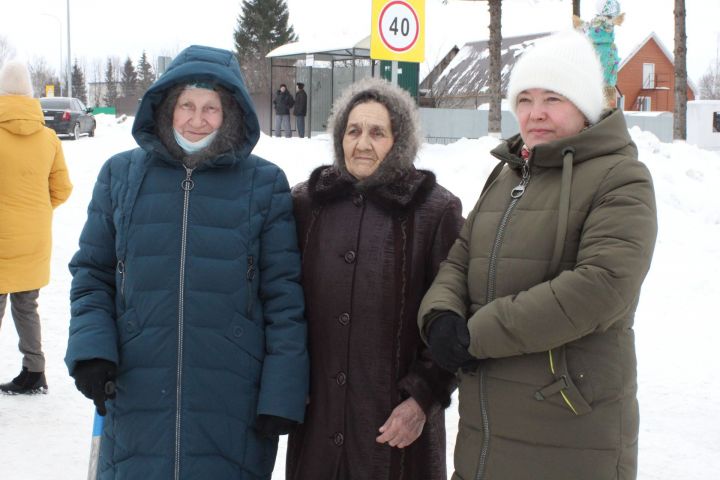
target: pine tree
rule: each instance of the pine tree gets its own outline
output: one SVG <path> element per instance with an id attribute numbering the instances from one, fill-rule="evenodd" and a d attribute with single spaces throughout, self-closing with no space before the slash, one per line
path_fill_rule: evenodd
<path id="1" fill-rule="evenodd" d="M 138 75 L 131 59 L 128 57 L 125 62 L 121 76 L 120 84 L 123 97 L 129 98 L 136 96 L 138 87 Z"/>
<path id="2" fill-rule="evenodd" d="M 154 82 L 156 78 L 155 74 L 151 65 L 148 61 L 147 56 L 145 51 L 143 51 L 137 67 L 138 82 L 137 92 L 141 97 Z"/>
<path id="3" fill-rule="evenodd" d="M 298 40 L 292 26 L 288 24 L 289 14 L 285 0 L 244 0 L 234 33 L 234 38 L 236 53 L 249 90 L 253 92 L 265 91 L 269 89 L 270 76 L 269 63 L 265 56 L 268 52 L 281 45 Z"/>
<path id="4" fill-rule="evenodd" d="M 72 88 L 72 92 L 73 96 L 80 99 L 83 103 L 83 104 L 87 104 L 87 92 L 84 72 L 83 71 L 78 64 L 77 59 L 75 59 L 72 69 L 71 76 Z"/>
<path id="5" fill-rule="evenodd" d="M 114 70 L 112 59 L 108 58 L 107 63 L 105 74 L 106 92 L 103 98 L 105 105 L 109 107 L 114 107 L 116 103 L 118 96 L 118 85 L 117 83 L 115 69 Z"/>

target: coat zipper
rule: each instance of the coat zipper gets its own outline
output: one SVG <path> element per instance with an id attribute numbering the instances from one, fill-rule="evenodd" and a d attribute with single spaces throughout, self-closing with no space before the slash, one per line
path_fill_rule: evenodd
<path id="1" fill-rule="evenodd" d="M 190 192 L 194 187 L 194 182 L 191 177 L 194 170 L 185 167 L 186 173 L 186 177 L 181 183 L 181 187 L 184 193 L 180 263 L 178 307 L 178 338 L 177 361 L 176 412 L 175 439 L 175 457 L 174 476 L 175 480 L 180 480 L 180 467 L 181 443 L 180 439 L 182 419 L 181 406 L 183 352 L 184 316 L 184 292 L 186 256 L 188 221 L 189 201 Z"/>
<path id="2" fill-rule="evenodd" d="M 119 259 L 117 263 L 117 272 L 119 273 L 121 277 L 120 286 L 120 295 L 123 302 L 123 307 L 124 305 L 124 298 L 125 276 L 125 265 L 123 260 Z"/>
<path id="3" fill-rule="evenodd" d="M 505 230 L 511 214 L 522 196 L 530 180 L 530 170 L 528 161 L 524 161 L 522 168 L 522 178 L 520 184 L 513 188 L 511 192 L 511 200 L 502 218 L 498 228 L 493 246 L 489 263 L 488 284 L 486 295 L 486 305 L 494 300 L 496 293 L 496 276 L 497 258 L 499 254 L 499 250 L 504 239 Z"/>
<path id="4" fill-rule="evenodd" d="M 480 369 L 480 376 L 479 381 L 481 418 L 483 435 L 483 440 L 478 467 L 476 474 L 475 480 L 481 480 L 484 476 L 485 467 L 489 448 L 489 436 L 490 432 L 489 427 L 489 420 L 487 410 L 487 398 L 485 390 L 485 376 L 484 369 Z"/>
<path id="5" fill-rule="evenodd" d="M 246 276 L 248 283 L 247 287 L 248 291 L 247 306 L 247 315 L 248 319 L 252 319 L 252 313 L 253 301 L 254 295 L 252 287 L 252 283 L 255 276 L 256 268 L 255 269 L 254 258 L 252 254 L 247 257 L 247 264 L 248 264 Z"/>
<path id="6" fill-rule="evenodd" d="M 523 195 L 530 180 L 530 170 L 529 161 L 525 161 L 522 166 L 522 177 L 520 182 L 517 186 L 513 188 L 510 194 L 511 200 L 499 224 L 489 263 L 488 282 L 488 286 L 486 294 L 486 305 L 495 300 L 496 290 L 496 278 L 497 260 L 499 255 L 499 251 L 504 239 L 505 230 L 509 221 L 511 215 L 520 199 Z M 490 432 L 489 425 L 489 416 L 487 410 L 487 394 L 484 383 L 485 379 L 484 369 L 480 369 L 479 387 L 480 409 L 483 434 L 483 440 L 478 467 L 476 473 L 475 480 L 483 480 L 487 457 L 489 449 Z"/>

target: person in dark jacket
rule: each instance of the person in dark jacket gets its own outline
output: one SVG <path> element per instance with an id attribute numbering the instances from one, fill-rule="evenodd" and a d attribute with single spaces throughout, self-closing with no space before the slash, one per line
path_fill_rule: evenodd
<path id="1" fill-rule="evenodd" d="M 419 325 L 437 363 L 460 376 L 460 420 L 456 446 L 454 480 L 480 479 L 629 480 L 636 479 L 639 420 L 633 322 L 643 280 L 649 269 L 658 230 L 652 178 L 629 135 L 621 110 L 604 111 L 603 80 L 600 64 L 589 39 L 577 32 L 562 32 L 536 42 L 515 64 L 508 87 L 508 101 L 520 125 L 520 134 L 505 141 L 492 152 L 505 165 L 480 196 L 420 308 Z"/>
<path id="2" fill-rule="evenodd" d="M 414 169 L 413 163 L 421 141 L 417 108 L 408 93 L 379 79 L 365 79 L 353 85 L 336 101 L 329 128 L 334 144 L 335 165 L 319 167 L 312 173 L 309 180 L 292 188 L 303 262 L 303 279 L 308 317 L 311 366 L 311 389 L 305 422 L 289 435 L 287 466 L 287 480 L 347 479 L 360 480 L 441 480 L 446 478 L 444 408 L 448 406 L 455 384 L 453 375 L 433 365 L 414 323 L 419 303 L 461 227 L 461 201 L 437 183 L 432 172 Z"/>
<path id="3" fill-rule="evenodd" d="M 299 137 L 303 139 L 305 132 L 305 118 L 307 114 L 307 95 L 304 89 L 304 83 L 298 81 L 297 86 L 297 91 L 295 97 L 295 102 L 293 112 L 296 119 L 296 127 Z"/>
<path id="4" fill-rule="evenodd" d="M 281 84 L 273 100 L 273 104 L 275 108 L 275 135 L 280 138 L 282 129 L 285 129 L 285 136 L 289 139 L 292 135 L 290 121 L 290 109 L 293 108 L 294 102 L 292 95 L 289 93 L 285 84 Z"/>
<path id="5" fill-rule="evenodd" d="M 300 261 L 289 186 L 281 169 L 251 153 L 260 133 L 258 121 L 233 52 L 196 45 L 183 50 L 143 97 L 131 132 L 141 147 L 113 156 L 101 169 L 88 211 L 88 218 L 80 238 L 80 248 L 71 261 L 71 318 L 66 363 L 78 389 L 95 403 L 100 414 L 107 414 L 102 435 L 98 479 L 132 478 L 270 480 L 279 436 L 303 420 L 308 387 L 309 360 L 307 356 L 303 293 L 300 284 Z M 114 395 L 103 389 L 109 381 L 115 384 Z"/>

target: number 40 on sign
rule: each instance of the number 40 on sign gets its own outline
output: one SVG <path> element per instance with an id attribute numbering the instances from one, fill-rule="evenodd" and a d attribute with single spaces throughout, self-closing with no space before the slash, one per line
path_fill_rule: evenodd
<path id="1" fill-rule="evenodd" d="M 424 0 L 373 0 L 372 7 L 371 52 L 371 58 L 385 60 L 412 62 L 424 62 Z"/>

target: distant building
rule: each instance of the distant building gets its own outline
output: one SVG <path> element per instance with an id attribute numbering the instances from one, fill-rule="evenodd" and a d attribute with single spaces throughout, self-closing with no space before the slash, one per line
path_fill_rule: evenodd
<path id="1" fill-rule="evenodd" d="M 466 43 L 456 53 L 451 50 L 447 55 L 452 55 L 449 62 L 441 61 L 440 66 L 447 64 L 439 74 L 435 68 L 420 85 L 421 99 L 421 105 L 430 105 L 442 108 L 478 108 L 481 104 L 490 102 L 489 87 L 489 48 L 487 40 Z M 548 33 L 538 33 L 521 36 L 503 38 L 501 44 L 501 96 L 505 98 L 509 74 L 516 60 L 523 51 L 537 39 L 548 35 Z"/>
<path id="2" fill-rule="evenodd" d="M 626 111 L 674 111 L 674 92 L 675 84 L 673 56 L 653 31 L 629 54 L 622 59 L 618 72 L 617 87 L 619 97 L 618 106 Z M 695 100 L 696 89 L 688 78 L 688 100 Z"/>

